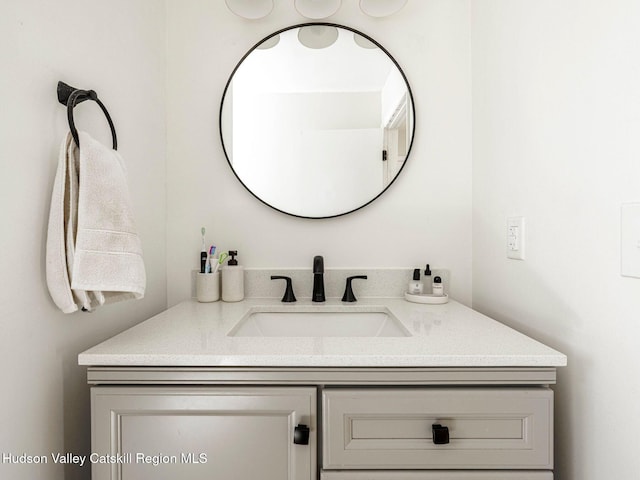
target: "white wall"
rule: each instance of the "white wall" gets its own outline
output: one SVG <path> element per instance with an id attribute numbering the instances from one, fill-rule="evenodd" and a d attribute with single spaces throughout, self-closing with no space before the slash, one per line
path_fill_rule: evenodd
<path id="1" fill-rule="evenodd" d="M 557 480 L 633 479 L 638 477 L 637 432 L 640 428 L 640 368 L 637 357 L 640 328 L 640 280 L 621 277 L 619 252 L 620 204 L 640 200 L 640 3 L 635 0 L 552 1 L 474 0 L 472 4 L 473 138 L 473 307 L 545 342 L 568 355 L 569 366 L 559 370 L 556 412 Z M 526 261 L 506 260 L 506 218 L 509 214 L 526 216 Z"/>
<path id="2" fill-rule="evenodd" d="M 308 21 L 297 13 L 291 2 L 277 1 L 271 15 L 256 22 L 235 17 L 222 2 L 198 0 L 168 3 L 168 81 L 167 85 L 168 179 L 168 293 L 170 306 L 190 296 L 190 271 L 198 266 L 201 226 L 207 227 L 207 241 L 223 249 L 238 249 L 240 262 L 249 267 L 310 267 L 314 254 L 324 254 L 326 267 L 362 267 L 419 266 L 427 263 L 452 270 L 451 295 L 465 303 L 471 302 L 471 162 L 469 5 L 467 0 L 410 1 L 396 16 L 378 20 L 362 14 L 356 1 L 343 1 L 339 12 L 326 20 L 359 29 L 383 44 L 403 68 L 414 93 L 417 115 L 416 138 L 411 156 L 400 177 L 380 199 L 365 208 L 348 216 L 323 220 L 303 220 L 278 213 L 254 199 L 234 177 L 224 157 L 218 131 L 219 105 L 226 81 L 239 59 L 257 42 L 277 29 Z"/>
<path id="3" fill-rule="evenodd" d="M 0 78 L 0 217 L 2 224 L 0 311 L 0 362 L 2 366 L 2 387 L 0 417 L 0 452 L 19 454 L 48 455 L 52 452 L 86 454 L 90 451 L 89 396 L 85 369 L 76 366 L 77 353 L 164 309 L 166 305 L 164 93 L 165 10 L 163 2 L 152 0 L 85 1 L 79 0 L 3 0 L 0 4 L 0 63 L 3 69 Z M 56 101 L 56 86 L 58 79 L 81 88 L 94 88 L 109 110 L 118 132 L 119 149 L 128 166 L 130 189 L 144 251 L 148 282 L 144 300 L 103 307 L 94 313 L 65 315 L 58 311 L 49 297 L 44 276 L 45 244 L 50 198 L 60 142 L 68 129 L 65 108 Z M 90 478 L 90 467 L 57 466 L 50 463 L 46 465 L 0 465 L 0 478 L 16 480 Z M 96 103 L 88 102 L 76 107 L 75 124 L 109 145 L 110 136 L 106 120 Z"/>
<path id="4" fill-rule="evenodd" d="M 218 105 L 229 73 L 246 50 L 271 31 L 304 21 L 287 2 L 277 2 L 274 13 L 254 23 L 232 16 L 222 2 L 192 1 L 157 1 L 5 0 L 0 6 L 2 112 L 0 116 L 0 208 L 4 237 L 0 266 L 4 274 L 0 296 L 0 358 L 4 364 L 0 443 L 1 452 L 89 452 L 89 404 L 84 369 L 76 366 L 76 353 L 163 309 L 167 299 L 171 305 L 189 296 L 189 271 L 197 266 L 202 225 L 221 249 L 238 248 L 244 265 L 255 267 L 308 267 L 314 254 L 324 254 L 327 267 L 413 266 L 426 262 L 451 269 L 454 297 L 567 353 L 570 366 L 560 370 L 557 388 L 557 480 L 634 479 L 640 469 L 634 432 L 640 428 L 640 369 L 636 361 L 640 281 L 619 276 L 619 204 L 640 199 L 640 89 L 640 5 L 636 0 L 591 1 L 436 0 L 412 1 L 397 15 L 380 21 L 360 14 L 356 2 L 346 1 L 331 21 L 358 28 L 381 42 L 403 67 L 415 94 L 417 117 L 416 142 L 402 176 L 380 200 L 353 215 L 322 221 L 299 220 L 273 211 L 250 196 L 236 180 L 225 161 L 218 135 Z M 109 108 L 118 129 L 121 152 L 127 162 L 149 278 L 145 300 L 110 306 L 91 314 L 62 315 L 50 302 L 44 279 L 44 249 L 49 202 L 59 142 L 66 129 L 64 110 L 54 98 L 57 79 L 96 89 Z M 527 259 L 523 262 L 505 259 L 505 223 L 507 215 L 524 215 L 527 220 Z M 89 469 L 1 465 L 1 478 L 89 478 Z M 76 122 L 108 143 L 108 131 L 98 107 L 84 104 L 77 109 Z"/>

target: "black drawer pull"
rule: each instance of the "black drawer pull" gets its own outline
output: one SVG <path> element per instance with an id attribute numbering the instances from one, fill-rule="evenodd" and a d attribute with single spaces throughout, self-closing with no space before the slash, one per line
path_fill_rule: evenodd
<path id="1" fill-rule="evenodd" d="M 450 440 L 449 437 L 449 428 L 440 424 L 432 424 L 432 436 L 434 444 L 448 444 Z"/>
<path id="2" fill-rule="evenodd" d="M 309 445 L 309 434 L 310 428 L 306 425 L 300 424 L 295 427 L 294 432 L 294 444 L 305 445 Z"/>

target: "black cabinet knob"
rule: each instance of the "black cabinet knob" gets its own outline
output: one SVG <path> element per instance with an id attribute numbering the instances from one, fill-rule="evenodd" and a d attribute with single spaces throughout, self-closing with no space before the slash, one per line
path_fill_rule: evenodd
<path id="1" fill-rule="evenodd" d="M 294 444 L 303 445 L 309 445 L 309 434 L 310 430 L 308 426 L 303 424 L 298 424 L 294 430 Z"/>
<path id="2" fill-rule="evenodd" d="M 448 444 L 450 440 L 449 435 L 449 428 L 440 424 L 432 424 L 432 436 L 434 444 Z"/>

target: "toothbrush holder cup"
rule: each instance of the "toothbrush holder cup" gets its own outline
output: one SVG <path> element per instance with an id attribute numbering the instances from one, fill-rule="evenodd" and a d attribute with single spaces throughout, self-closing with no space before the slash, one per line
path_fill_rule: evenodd
<path id="1" fill-rule="evenodd" d="M 196 297 L 197 301 L 202 303 L 213 302 L 220 300 L 220 289 L 221 284 L 220 279 L 221 273 L 219 271 L 215 273 L 196 273 Z"/>

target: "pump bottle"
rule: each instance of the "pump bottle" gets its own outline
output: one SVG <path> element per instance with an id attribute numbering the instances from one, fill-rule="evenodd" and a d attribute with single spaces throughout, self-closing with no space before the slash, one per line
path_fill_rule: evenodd
<path id="1" fill-rule="evenodd" d="M 226 302 L 236 302 L 244 299 L 244 268 L 238 264 L 238 260 L 234 257 L 238 255 L 237 251 L 228 251 L 230 258 L 228 261 L 226 266 L 222 268 L 222 300 Z"/>

